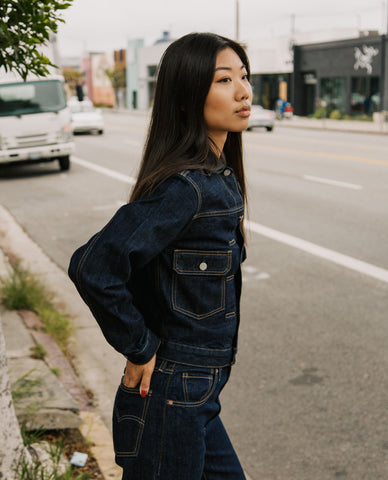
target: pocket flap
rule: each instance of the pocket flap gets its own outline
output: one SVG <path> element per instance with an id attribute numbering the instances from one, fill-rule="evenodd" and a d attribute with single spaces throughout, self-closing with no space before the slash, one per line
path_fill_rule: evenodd
<path id="1" fill-rule="evenodd" d="M 232 251 L 209 251 L 175 250 L 174 253 L 173 268 L 175 272 L 179 274 L 202 275 L 224 275 L 228 273 L 231 267 Z"/>

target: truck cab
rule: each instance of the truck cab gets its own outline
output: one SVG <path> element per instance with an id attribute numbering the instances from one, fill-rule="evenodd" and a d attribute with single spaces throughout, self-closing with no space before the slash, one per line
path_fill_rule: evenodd
<path id="1" fill-rule="evenodd" d="M 74 149 L 71 126 L 71 113 L 67 103 L 64 87 L 64 78 L 58 75 L 53 75 L 43 78 L 30 75 L 25 81 L 12 72 L 0 72 L 0 164 L 13 164 L 22 163 L 58 161 L 61 170 L 68 170 L 70 166 L 70 156 Z"/>

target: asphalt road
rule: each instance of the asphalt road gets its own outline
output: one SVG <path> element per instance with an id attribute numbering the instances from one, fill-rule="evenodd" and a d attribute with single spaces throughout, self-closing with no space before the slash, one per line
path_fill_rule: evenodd
<path id="1" fill-rule="evenodd" d="M 223 418 L 246 471 L 253 480 L 386 480 L 388 476 L 388 240 L 388 137 L 379 135 L 297 130 L 281 127 L 270 133 L 258 130 L 244 134 L 249 201 L 248 259 L 244 267 L 244 287 L 238 361 L 222 397 Z M 145 115 L 105 114 L 106 132 L 103 136 L 75 136 L 76 150 L 71 170 L 64 174 L 53 164 L 0 168 L 0 203 L 6 207 L 29 234 L 61 268 L 66 269 L 73 250 L 101 228 L 128 196 L 141 154 L 147 120 Z M 123 368 L 112 360 L 101 375 L 111 395 L 104 404 L 100 390 L 96 384 L 98 405 L 108 423 L 116 378 Z"/>

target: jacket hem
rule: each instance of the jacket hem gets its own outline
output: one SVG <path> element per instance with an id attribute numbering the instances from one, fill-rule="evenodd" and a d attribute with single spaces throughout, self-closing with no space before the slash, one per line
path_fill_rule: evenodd
<path id="1" fill-rule="evenodd" d="M 161 344 L 157 352 L 157 357 L 161 359 L 177 363 L 195 366 L 217 368 L 226 367 L 235 364 L 236 349 L 232 347 L 224 349 L 220 349 L 197 347 L 190 345 L 166 341 L 162 340 Z"/>

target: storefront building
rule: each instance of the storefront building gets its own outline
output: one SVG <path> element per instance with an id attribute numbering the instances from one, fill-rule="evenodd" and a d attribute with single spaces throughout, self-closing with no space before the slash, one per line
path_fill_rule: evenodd
<path id="1" fill-rule="evenodd" d="M 387 37 L 377 35 L 346 40 L 294 46 L 294 65 L 292 99 L 295 114 L 305 116 L 313 115 L 319 108 L 324 109 L 327 115 L 336 110 L 343 114 L 352 116 L 361 115 L 371 115 L 376 112 L 388 109 L 388 87 L 387 83 L 388 65 Z"/>

